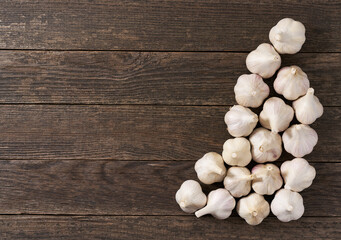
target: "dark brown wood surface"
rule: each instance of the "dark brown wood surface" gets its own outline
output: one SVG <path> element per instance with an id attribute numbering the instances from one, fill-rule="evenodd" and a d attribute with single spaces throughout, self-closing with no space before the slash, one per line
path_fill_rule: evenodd
<path id="1" fill-rule="evenodd" d="M 341 148 L 340 103 L 341 81 L 341 1 L 309 0 L 305 1 L 179 0 L 172 1 L 86 0 L 73 1 L 59 0 L 5 0 L 0 2 L 0 239 L 269 239 L 341 239 L 341 233 Z M 221 152 L 224 141 L 229 138 L 223 119 L 228 107 L 235 104 L 233 89 L 238 76 L 248 72 L 245 66 L 246 54 L 263 42 L 268 42 L 268 32 L 282 17 L 292 17 L 305 23 L 307 40 L 299 54 L 282 56 L 282 66 L 298 65 L 307 73 L 312 87 L 325 107 L 323 116 L 311 126 L 318 132 L 319 140 L 313 152 L 305 157 L 316 169 L 317 175 L 311 187 L 303 191 L 305 215 L 297 221 L 282 223 L 272 214 L 259 226 L 249 226 L 234 212 L 228 220 L 220 221 L 208 216 L 198 219 L 193 215 L 182 212 L 174 200 L 175 192 L 183 181 L 197 178 L 193 168 L 196 160 L 209 151 Z M 289 153 L 283 153 L 276 165 L 293 158 Z M 212 186 L 202 185 L 205 193 L 222 186 L 216 183 Z M 266 81 L 272 89 L 273 78 Z"/>

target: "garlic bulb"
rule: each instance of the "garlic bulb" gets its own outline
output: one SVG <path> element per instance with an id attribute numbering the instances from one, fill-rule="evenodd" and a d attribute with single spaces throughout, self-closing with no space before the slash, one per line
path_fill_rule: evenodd
<path id="1" fill-rule="evenodd" d="M 263 127 L 267 128 L 276 133 L 283 131 L 287 129 L 294 116 L 294 110 L 281 99 L 277 97 L 272 97 L 265 101 L 264 105 L 259 117 L 260 122 Z"/>
<path id="2" fill-rule="evenodd" d="M 236 106 L 231 107 L 229 111 L 226 114 L 224 119 L 226 124 L 227 124 L 227 129 L 230 134 L 235 137 L 239 137 L 246 136 L 250 135 L 253 130 L 257 124 L 258 120 L 258 116 L 249 109 L 239 105 L 234 105 Z"/>
<path id="3" fill-rule="evenodd" d="M 276 194 L 272 202 L 271 203 L 271 210 L 274 215 L 277 216 L 278 219 L 283 222 L 287 222 L 301 218 L 304 212 L 303 198 L 302 197 L 299 193 L 295 192 L 285 189 L 280 189 Z"/>
<path id="4" fill-rule="evenodd" d="M 270 90 L 268 86 L 259 75 L 255 74 L 246 74 L 242 75 L 238 78 L 237 83 L 234 88 L 235 97 L 238 104 L 246 107 L 250 107 L 254 108 L 258 107 L 263 103 L 264 99 L 268 97 Z"/>
<path id="5" fill-rule="evenodd" d="M 305 28 L 303 24 L 290 18 L 284 18 L 278 22 L 276 26 L 271 29 L 269 34 L 269 38 L 271 42 L 277 51 L 282 54 L 294 54 L 300 51 L 301 48 L 305 41 Z"/>
<path id="6" fill-rule="evenodd" d="M 200 185 L 197 181 L 191 180 L 187 180 L 182 184 L 180 188 L 176 193 L 175 197 L 176 201 L 184 212 L 188 213 L 192 213 L 201 208 L 205 206 L 207 200 L 206 196 L 202 191 L 202 189 Z"/>
<path id="7" fill-rule="evenodd" d="M 278 73 L 276 78 L 274 82 L 274 87 L 275 91 L 279 94 L 282 94 L 286 99 L 290 100 L 294 100 L 303 95 L 306 94 L 307 91 L 310 85 L 309 79 L 307 78 L 307 74 L 303 72 L 301 68 L 297 66 L 291 66 L 289 67 L 285 67 L 281 69 Z"/>
<path id="8" fill-rule="evenodd" d="M 261 195 L 271 195 L 282 186 L 283 182 L 282 178 L 281 177 L 279 168 L 273 164 L 257 164 L 252 170 L 253 179 L 252 183 L 252 187 L 255 192 Z"/>
<path id="9" fill-rule="evenodd" d="M 270 44 L 266 43 L 261 43 L 256 49 L 249 53 L 246 59 L 246 65 L 249 71 L 253 73 L 257 74 L 264 78 L 268 78 L 272 77 L 280 66 L 281 64 L 281 58 L 280 56 Z"/>
<path id="10" fill-rule="evenodd" d="M 252 156 L 251 155 L 251 150 L 250 143 L 246 138 L 240 137 L 239 138 L 229 139 L 224 143 L 223 147 L 223 151 L 222 155 L 224 160 L 228 165 L 235 166 L 245 166 L 249 164 L 251 160 Z"/>
<path id="11" fill-rule="evenodd" d="M 218 219 L 224 219 L 228 218 L 231 214 L 236 204 L 235 200 L 226 189 L 220 188 L 209 193 L 208 198 L 207 205 L 203 208 L 195 212 L 196 217 L 200 217 L 207 214 L 211 214 L 214 217 Z"/>
<path id="12" fill-rule="evenodd" d="M 305 96 L 304 96 L 293 102 L 293 109 L 294 107 L 296 117 L 298 121 L 304 124 L 311 124 L 318 118 L 322 116 L 323 112 L 323 107 L 319 100 L 315 95 L 314 97 L 314 90 L 313 88 L 309 88 Z"/>
<path id="13" fill-rule="evenodd" d="M 280 135 L 277 133 L 271 132 L 268 130 L 264 128 L 258 128 L 250 135 L 249 140 L 251 144 L 252 148 L 251 153 L 252 151 L 252 156 L 253 160 L 259 163 L 269 162 L 277 160 L 280 156 L 282 152 L 282 143 Z"/>
<path id="14" fill-rule="evenodd" d="M 226 170 L 223 159 L 222 158 L 218 153 L 212 152 L 208 152 L 210 153 L 207 153 L 200 159 L 195 163 L 195 170 L 200 181 L 204 183 L 205 184 L 211 184 L 215 182 L 222 182 L 226 174 Z"/>
<path id="15" fill-rule="evenodd" d="M 297 192 L 299 192 L 307 188 L 311 185 L 314 178 L 315 178 L 316 174 L 315 168 L 308 163 L 305 159 L 301 158 L 296 158 L 290 161 L 285 161 L 281 166 L 281 173 L 284 180 L 285 184 L 284 188 L 287 189 Z"/>
<path id="16" fill-rule="evenodd" d="M 251 225 L 257 225 L 259 224 L 269 215 L 270 211 L 269 203 L 265 200 L 263 196 L 256 193 L 253 193 L 248 196 L 241 199 L 239 201 L 237 205 L 237 211 L 240 216 L 240 217 L 244 218 L 247 223 Z"/>
<path id="17" fill-rule="evenodd" d="M 293 125 L 285 131 L 282 137 L 285 150 L 289 153 L 293 155 L 295 157 L 302 157 L 312 152 L 315 145 L 317 144 L 318 138 L 316 131 L 307 125 L 301 124 L 296 124 L 298 125 Z"/>
<path id="18" fill-rule="evenodd" d="M 232 167 L 228 169 L 227 174 L 224 180 L 224 185 L 226 189 L 230 192 L 232 196 L 237 197 L 245 196 L 246 195 L 250 192 L 251 188 L 251 182 L 253 178 L 253 177 L 248 169 L 244 167 Z"/>

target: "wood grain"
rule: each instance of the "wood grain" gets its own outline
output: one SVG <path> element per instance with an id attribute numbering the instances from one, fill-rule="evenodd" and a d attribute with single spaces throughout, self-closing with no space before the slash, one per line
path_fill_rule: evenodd
<path id="1" fill-rule="evenodd" d="M 191 216 L 168 217 L 142 216 L 133 217 L 129 216 L 118 216 L 98 217 L 86 216 L 72 217 L 66 216 L 62 217 L 56 216 L 0 216 L 0 235 L 1 239 L 14 239 L 19 240 L 23 239 L 27 240 L 32 239 L 79 239 L 84 240 L 89 239 L 93 240 L 106 239 L 201 239 L 230 239 L 234 240 L 247 239 L 256 240 L 260 239 L 267 240 L 272 240 L 275 236 L 284 240 L 291 240 L 295 236 L 301 239 L 317 240 L 322 239 L 339 239 L 341 232 L 341 218 L 303 218 L 297 221 L 286 223 L 280 223 L 276 218 L 268 218 L 260 225 L 256 227 L 248 225 L 240 218 L 234 217 L 221 221 L 209 218 L 203 218 L 198 220 Z"/>
<path id="2" fill-rule="evenodd" d="M 0 160 L 0 167 L 1 182 L 0 187 L 0 214 L 53 214 L 94 215 L 188 215 L 181 211 L 175 201 L 174 196 L 183 181 L 190 179 L 197 179 L 194 169 L 194 162 L 168 161 L 161 162 L 157 161 L 92 161 L 76 160 L 72 161 L 62 160 L 56 161 L 20 160 Z M 313 163 L 312 165 L 316 168 L 317 174 L 312 186 L 302 192 L 305 206 L 305 216 L 341 216 L 341 210 L 339 206 L 339 200 L 341 196 L 341 188 L 338 181 L 341 173 L 341 163 Z M 217 184 L 203 187 L 205 193 L 223 185 Z M 266 199 L 271 202 L 272 195 Z M 276 163 L 279 167 L 281 163 Z M 234 212 L 234 216 L 238 215 Z"/>
<path id="3" fill-rule="evenodd" d="M 113 49 L 120 50 L 151 50 L 174 51 L 250 51 L 263 42 L 268 42 L 268 34 L 271 28 L 281 19 L 285 17 L 291 17 L 303 22 L 306 27 L 307 42 L 301 51 L 308 52 L 341 52 L 340 36 L 341 30 L 339 26 L 341 6 L 340 1 L 326 1 L 322 0 L 312 1 L 263 1 L 259 2 L 238 0 L 228 1 L 211 0 L 189 1 L 162 1 L 152 0 L 147 2 L 143 1 L 121 0 L 114 1 L 106 0 L 93 1 L 89 0 L 69 1 L 42 0 L 38 1 L 18 0 L 1 1 L 0 10 L 0 48 L 5 49 L 80 49 L 103 50 Z"/>
<path id="4" fill-rule="evenodd" d="M 37 51 L 1 51 L 0 56 L 0 103 L 18 103 L 109 104 L 134 104 L 199 105 L 230 105 L 235 104 L 233 88 L 239 75 L 249 73 L 245 66 L 246 53 L 200 53 L 132 52 L 96 52 L 80 51 L 73 52 Z M 312 87 L 316 89 L 316 94 L 325 106 L 340 106 L 340 96 L 341 92 L 334 89 L 341 89 L 339 78 L 341 74 L 341 54 L 303 54 L 283 56 L 283 66 L 298 65 L 308 74 Z M 265 81 L 271 86 L 274 78 Z"/>
<path id="5" fill-rule="evenodd" d="M 83 105 L 0 105 L 0 159 L 102 159 L 125 160 L 196 160 L 205 153 L 211 151 L 221 152 L 223 143 L 229 138 L 223 119 L 228 107 L 188 106 L 125 106 Z M 312 154 L 305 157 L 309 160 L 320 162 L 334 162 L 340 160 L 341 151 L 339 146 L 340 140 L 340 107 L 327 107 L 322 117 L 311 126 L 316 129 L 320 139 Z M 289 154 L 283 154 L 281 160 L 286 160 L 292 158 Z"/>

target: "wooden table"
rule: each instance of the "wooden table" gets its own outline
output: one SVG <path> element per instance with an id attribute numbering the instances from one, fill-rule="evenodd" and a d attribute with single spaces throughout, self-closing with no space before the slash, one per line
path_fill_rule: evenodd
<path id="1" fill-rule="evenodd" d="M 341 187 L 340 105 L 341 85 L 341 1 L 223 1 L 213 0 L 165 1 L 81 0 L 77 1 L 55 0 L 5 0 L 0 2 L 0 229 L 0 239 L 252 239 L 341 239 Z M 173 198 L 183 180 L 196 178 L 193 167 L 196 160 L 209 151 L 221 152 L 224 141 L 229 138 L 223 118 L 230 105 L 235 104 L 233 88 L 239 75 L 246 73 L 245 60 L 246 54 L 263 42 L 268 42 L 268 31 L 283 17 L 291 17 L 305 23 L 307 40 L 299 54 L 283 56 L 283 65 L 298 64 L 308 75 L 311 83 L 325 108 L 324 116 L 311 126 L 318 132 L 319 141 L 313 153 L 306 157 L 318 172 L 312 186 L 302 192 L 306 209 L 303 219 L 284 224 L 271 214 L 260 226 L 248 226 L 235 212 L 228 220 L 220 221 L 209 216 L 198 219 L 181 211 Z M 294 158 L 285 153 L 276 164 Z M 220 186 L 204 187 L 205 192 Z M 272 86 L 273 78 L 267 81 Z"/>

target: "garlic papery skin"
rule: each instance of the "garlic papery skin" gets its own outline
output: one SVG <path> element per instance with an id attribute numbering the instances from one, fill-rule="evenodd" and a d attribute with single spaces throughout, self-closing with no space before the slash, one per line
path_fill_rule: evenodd
<path id="1" fill-rule="evenodd" d="M 258 116 L 249 109 L 240 105 L 234 105 L 226 114 L 224 119 L 227 126 L 227 129 L 231 136 L 238 137 L 246 136 L 250 135 L 253 130 L 257 124 L 258 120 Z"/>
<path id="2" fill-rule="evenodd" d="M 263 102 L 269 95 L 270 90 L 268 86 L 259 75 L 255 74 L 246 74 L 242 75 L 238 78 L 237 83 L 234 88 L 235 97 L 238 104 L 243 106 L 246 107 L 250 107 L 255 108 L 260 106 Z"/>
<path id="3" fill-rule="evenodd" d="M 274 87 L 275 91 L 279 94 L 282 94 L 286 99 L 291 100 L 295 100 L 299 97 L 306 94 L 310 85 L 310 83 L 306 73 L 304 73 L 300 67 L 296 66 L 291 66 L 289 67 L 285 67 L 281 69 L 278 73 L 276 78 L 274 82 Z"/>
<path id="4" fill-rule="evenodd" d="M 287 129 L 289 126 L 294 116 L 294 110 L 281 99 L 277 97 L 272 97 L 265 101 L 264 106 L 263 104 L 263 109 L 260 114 L 259 117 L 260 122 L 263 127 L 267 128 L 276 133 L 281 132 Z"/>
<path id="5" fill-rule="evenodd" d="M 240 137 L 239 138 L 229 139 L 224 143 L 223 148 L 222 156 L 224 160 L 228 165 L 235 166 L 245 166 L 249 164 L 252 158 L 251 153 L 251 148 L 250 143 L 246 138 Z"/>
<path id="6" fill-rule="evenodd" d="M 249 71 L 256 74 L 260 75 L 263 78 L 268 78 L 272 77 L 279 68 L 281 64 L 281 58 L 280 56 L 270 44 L 266 43 L 261 43 L 256 49 L 249 53 L 246 59 L 246 65 Z"/>
<path id="7" fill-rule="evenodd" d="M 312 124 L 315 120 L 323 115 L 323 107 L 319 100 L 315 95 L 314 97 L 314 90 L 313 88 L 309 88 L 305 96 L 304 96 L 293 102 L 293 109 L 294 107 L 296 117 L 299 122 L 305 124 Z"/>
<path id="8" fill-rule="evenodd" d="M 203 208 L 195 212 L 196 217 L 200 217 L 207 214 L 211 214 L 214 217 L 221 220 L 228 218 L 231 214 L 233 209 L 234 209 L 236 204 L 235 200 L 227 190 L 223 188 L 221 188 L 210 192 L 208 196 L 207 205 Z"/>
<path id="9" fill-rule="evenodd" d="M 276 190 L 280 189 L 283 183 L 282 177 L 281 177 L 279 168 L 273 164 L 259 164 L 252 168 L 252 177 L 253 175 L 252 187 L 255 192 L 261 195 L 272 195 Z"/>
<path id="10" fill-rule="evenodd" d="M 228 169 L 227 174 L 224 180 L 224 186 L 231 194 L 233 196 L 238 198 L 246 195 L 250 192 L 251 188 L 251 182 L 253 178 L 253 177 L 248 169 L 244 167 L 232 167 Z"/>
<path id="11" fill-rule="evenodd" d="M 305 41 L 305 28 L 303 24 L 290 18 L 284 18 L 277 23 L 270 31 L 269 38 L 271 42 L 279 54 L 294 54 L 300 51 L 301 48 Z"/>
<path id="12" fill-rule="evenodd" d="M 223 159 L 220 154 L 214 152 L 210 152 L 208 153 L 207 153 L 200 159 L 195 163 L 195 170 L 200 181 L 205 184 L 211 184 L 217 182 L 222 182 L 226 174 L 226 170 Z"/>
<path id="13" fill-rule="evenodd" d="M 282 137 L 285 150 L 289 153 L 293 155 L 295 157 L 302 157 L 312 152 L 315 145 L 317 144 L 318 138 L 316 131 L 307 125 L 301 124 L 296 124 L 298 125 L 293 125 L 284 132 Z"/>
<path id="14" fill-rule="evenodd" d="M 259 224 L 269 215 L 270 211 L 269 203 L 265 200 L 263 196 L 256 193 L 253 193 L 248 196 L 241 199 L 239 201 L 237 205 L 237 211 L 240 216 L 240 217 L 244 218 L 247 223 L 251 225 L 257 225 Z"/>
<path id="15" fill-rule="evenodd" d="M 299 192 L 307 188 L 311 185 L 314 178 L 315 178 L 316 174 L 315 168 L 308 163 L 305 159 L 301 158 L 296 158 L 290 161 L 285 161 L 281 166 L 281 173 L 284 180 L 285 184 L 284 188 L 287 189 L 297 192 Z"/>
<path id="16" fill-rule="evenodd" d="M 271 162 L 277 160 L 280 156 L 282 152 L 282 141 L 280 135 L 277 133 L 272 132 L 264 128 L 258 128 L 250 135 L 249 140 L 250 142 L 252 147 L 251 151 L 253 160 L 257 162 L 258 163 Z"/>
<path id="17" fill-rule="evenodd" d="M 302 197 L 299 193 L 295 192 L 285 189 L 280 189 L 276 194 L 272 202 L 271 203 L 271 210 L 274 215 L 277 216 L 278 219 L 283 222 L 287 222 L 301 218 L 304 212 L 303 198 Z"/>
<path id="18" fill-rule="evenodd" d="M 206 195 L 202 192 L 202 189 L 200 185 L 197 181 L 192 180 L 188 180 L 184 182 L 183 182 L 180 188 L 176 193 L 175 197 L 177 202 L 182 210 L 187 213 L 192 213 L 201 208 L 205 206 L 207 199 Z"/>

